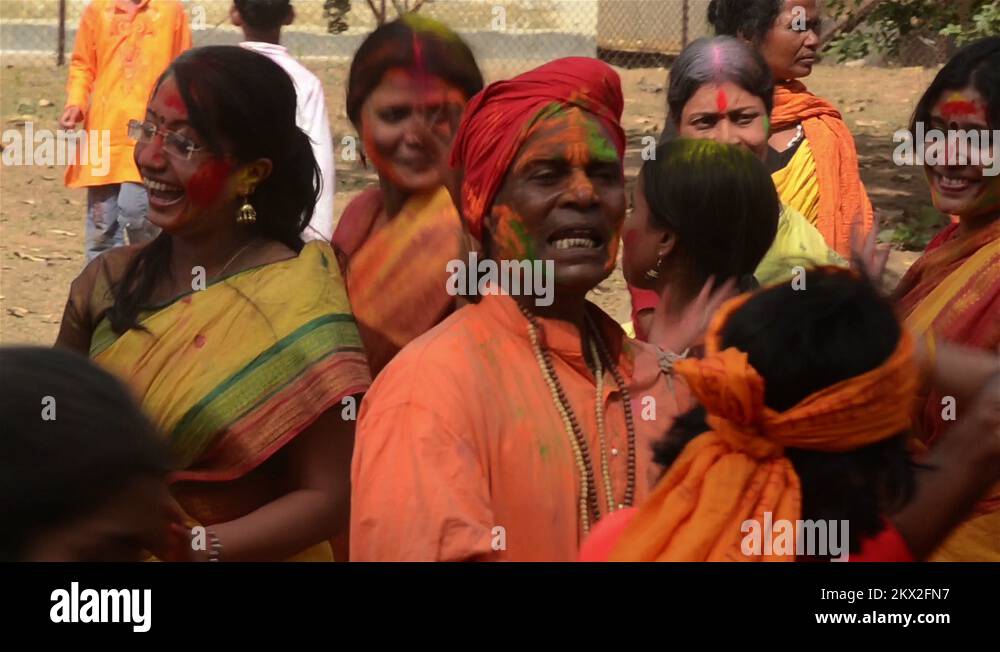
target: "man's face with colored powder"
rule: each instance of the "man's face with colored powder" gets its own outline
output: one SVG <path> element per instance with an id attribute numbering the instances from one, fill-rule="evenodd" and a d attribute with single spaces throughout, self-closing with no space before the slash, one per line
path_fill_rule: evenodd
<path id="1" fill-rule="evenodd" d="M 979 165 L 925 165 L 925 170 L 935 206 L 944 213 L 967 218 L 976 218 L 1000 211 L 1000 175 L 988 176 L 984 173 L 989 166 L 981 160 Z M 949 134 L 962 130 L 966 132 L 979 132 L 981 138 L 985 133 L 989 133 L 989 139 L 980 150 L 982 155 L 1000 156 L 1000 147 L 995 141 L 993 129 L 1000 128 L 989 124 L 989 107 L 981 95 L 975 88 L 970 87 L 959 91 L 946 90 L 932 109 L 930 128 Z"/>
<path id="2" fill-rule="evenodd" d="M 554 260 L 556 287 L 582 293 L 589 291 L 610 274 L 616 263 L 620 234 L 626 210 L 623 169 L 611 135 L 598 119 L 581 109 L 550 105 L 541 112 L 508 171 L 485 223 L 493 244 L 492 256 L 498 260 Z"/>

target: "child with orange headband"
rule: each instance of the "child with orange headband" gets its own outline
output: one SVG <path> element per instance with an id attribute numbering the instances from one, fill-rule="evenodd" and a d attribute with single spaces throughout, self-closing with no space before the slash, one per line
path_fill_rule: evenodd
<path id="1" fill-rule="evenodd" d="M 785 546 L 778 546 L 778 523 L 846 523 L 850 560 L 910 561 L 927 556 L 998 477 L 997 462 L 1000 458 L 1000 404 L 996 379 L 974 405 L 960 414 L 960 442 L 932 452 L 919 467 L 912 464 L 905 444 L 919 375 L 912 338 L 900 326 L 889 303 L 866 282 L 849 272 L 825 268 L 807 273 L 805 291 L 786 284 L 730 301 L 715 317 L 707 335 L 705 358 L 677 362 L 675 368 L 702 406 L 680 418 L 657 448 L 657 461 L 668 469 L 655 490 L 639 510 L 619 512 L 599 525 L 581 550 L 584 561 L 705 561 L 792 560 L 836 555 L 802 554 L 801 529 L 788 533 Z M 756 523 L 768 530 L 757 534 L 776 545 L 761 549 L 747 543 Z"/>

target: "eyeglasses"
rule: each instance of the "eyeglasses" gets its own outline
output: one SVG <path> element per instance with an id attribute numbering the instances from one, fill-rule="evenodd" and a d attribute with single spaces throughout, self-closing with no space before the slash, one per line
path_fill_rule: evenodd
<path id="1" fill-rule="evenodd" d="M 128 124 L 128 137 L 140 143 L 151 143 L 158 132 L 163 138 L 163 150 L 172 157 L 189 161 L 193 153 L 205 149 L 196 145 L 191 139 L 175 132 L 159 128 L 150 121 L 141 122 L 137 120 L 130 120 Z"/>

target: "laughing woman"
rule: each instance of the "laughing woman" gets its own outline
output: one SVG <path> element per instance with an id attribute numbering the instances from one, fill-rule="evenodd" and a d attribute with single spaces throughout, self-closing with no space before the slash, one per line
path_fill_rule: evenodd
<path id="1" fill-rule="evenodd" d="M 850 258 L 852 224 L 856 223 L 867 233 L 873 221 L 873 209 L 860 178 L 858 156 L 853 138 L 839 111 L 827 101 L 809 92 L 800 79 L 810 75 L 818 54 L 819 13 L 817 0 L 712 0 L 709 6 L 709 20 L 717 34 L 742 38 L 761 53 L 771 70 L 776 84 L 774 107 L 770 117 L 767 162 L 783 202 L 798 211 L 817 227 L 828 244 L 843 257 Z"/>
<path id="2" fill-rule="evenodd" d="M 83 351 L 127 383 L 169 442 L 176 461 L 171 490 L 188 528 L 176 527 L 178 538 L 170 558 L 197 560 L 333 559 L 327 540 L 342 532 L 347 522 L 350 489 L 348 469 L 353 443 L 353 422 L 341 418 L 342 400 L 364 392 L 371 381 L 333 252 L 325 242 L 303 244 L 300 235 L 309 221 L 318 193 L 318 170 L 308 139 L 295 125 L 296 99 L 291 81 L 277 65 L 261 55 L 236 47 L 213 46 L 192 50 L 178 58 L 157 82 L 142 122 L 132 122 L 136 162 L 150 194 L 150 220 L 164 231 L 149 244 L 110 251 L 94 261 L 73 283 L 56 345 Z M 205 525 L 207 545 L 192 549 L 190 525 Z"/>

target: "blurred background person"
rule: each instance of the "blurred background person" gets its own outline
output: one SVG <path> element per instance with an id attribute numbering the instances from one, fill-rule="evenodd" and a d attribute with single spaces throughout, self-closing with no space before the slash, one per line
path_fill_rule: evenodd
<path id="1" fill-rule="evenodd" d="M 69 67 L 66 105 L 58 123 L 63 129 L 71 130 L 81 123 L 88 134 L 109 133 L 110 151 L 104 151 L 104 138 L 90 138 L 85 148 L 80 148 L 77 161 L 67 166 L 64 183 L 70 188 L 87 188 L 87 213 L 85 243 L 87 262 L 111 247 L 150 241 L 160 230 L 147 219 L 148 199 L 133 157 L 133 144 L 128 135 L 128 121 L 142 119 L 153 85 L 173 59 L 191 46 L 191 34 L 187 17 L 179 0 L 93 0 L 84 9 Z M 104 158 L 99 165 L 92 165 L 96 155 Z"/>
<path id="2" fill-rule="evenodd" d="M 158 433 L 118 380 L 76 352 L 38 347 L 1 347 L 0 352 L 0 419 L 4 423 L 0 444 L 0 512 L 5 517 L 4 532 L 0 540 L 0 561 L 137 561 L 145 558 L 147 550 L 162 550 L 166 544 L 171 519 L 166 478 L 170 465 L 169 454 Z"/>
<path id="3" fill-rule="evenodd" d="M 321 239 L 330 242 L 334 226 L 335 166 L 332 139 L 324 92 L 320 80 L 304 66 L 296 60 L 280 42 L 282 27 L 294 23 L 295 13 L 290 0 L 234 0 L 230 13 L 232 23 L 242 29 L 245 40 L 239 45 L 268 57 L 280 66 L 290 76 L 295 87 L 297 103 L 296 124 L 309 136 L 315 158 L 320 168 L 322 180 L 319 198 L 309 224 L 303 233 L 303 240 Z"/>

